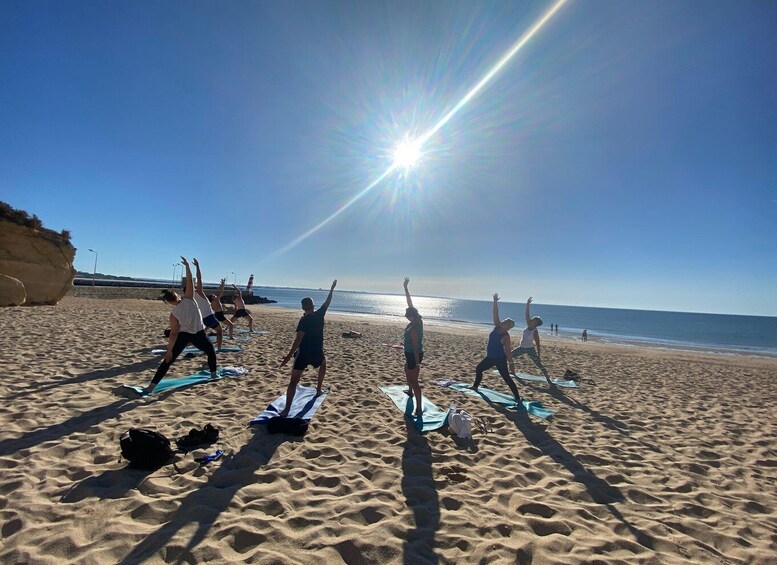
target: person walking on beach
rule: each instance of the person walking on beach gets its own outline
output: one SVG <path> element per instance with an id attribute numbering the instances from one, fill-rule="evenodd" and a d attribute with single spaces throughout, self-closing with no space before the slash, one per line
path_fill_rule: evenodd
<path id="1" fill-rule="evenodd" d="M 200 266 L 196 258 L 193 258 L 192 262 L 196 269 L 196 283 L 194 297 L 193 297 L 201 313 L 204 326 L 215 331 L 217 336 L 216 341 L 216 349 L 220 350 L 222 346 L 223 336 L 223 332 L 221 326 L 212 309 L 210 303 L 203 290 L 202 277 Z"/>
<path id="2" fill-rule="evenodd" d="M 587 342 L 588 338 L 587 332 L 587 328 L 586 330 L 583 330 L 582 335 L 582 341 Z"/>
<path id="3" fill-rule="evenodd" d="M 495 366 L 515 397 L 516 403 L 522 402 L 516 385 L 510 374 L 515 372 L 514 365 L 511 355 L 511 342 L 509 332 L 516 324 L 510 317 L 500 321 L 498 302 L 499 298 L 496 292 L 493 296 L 493 309 L 492 309 L 494 328 L 489 335 L 486 356 L 476 367 L 476 376 L 475 381 L 471 388 L 477 391 L 482 380 L 484 371 Z"/>
<path id="4" fill-rule="evenodd" d="M 233 283 L 233 287 L 235 291 L 234 300 L 235 311 L 232 317 L 231 322 L 234 327 L 235 320 L 242 317 L 248 318 L 249 332 L 252 332 L 253 319 L 250 313 L 246 309 L 241 290 Z"/>
<path id="5" fill-rule="evenodd" d="M 410 281 L 409 277 L 405 277 L 403 285 L 407 304 L 405 315 L 409 322 L 404 331 L 404 343 L 403 347 L 406 360 L 404 368 L 408 385 L 407 395 L 415 397 L 415 407 L 414 416 L 419 417 L 423 412 L 422 399 L 422 394 L 419 382 L 420 368 L 423 358 L 423 320 L 417 309 L 413 305 L 411 296 L 408 287 Z"/>
<path id="6" fill-rule="evenodd" d="M 221 301 L 225 287 L 225 283 L 226 279 L 222 278 L 220 282 L 220 287 L 218 293 L 209 295 L 210 305 L 217 320 L 221 323 L 226 325 L 229 331 L 229 338 L 233 340 L 233 333 L 234 325 L 231 321 L 226 319 Z"/>
<path id="7" fill-rule="evenodd" d="M 191 343 L 207 355 L 211 378 L 217 378 L 217 358 L 213 345 L 206 336 L 202 316 L 197 304 L 193 298 L 194 292 L 191 269 L 186 259 L 181 257 L 182 263 L 185 267 L 186 271 L 184 294 L 183 299 L 171 290 L 166 290 L 163 294 L 163 301 L 174 307 L 170 314 L 169 321 L 171 330 L 165 355 L 151 382 L 145 391 L 149 395 L 164 376 L 186 346 Z"/>
<path id="8" fill-rule="evenodd" d="M 279 415 L 281 417 L 287 417 L 295 395 L 297 386 L 305 369 L 309 365 L 318 369 L 317 396 L 322 393 L 322 386 L 326 371 L 326 359 L 323 346 L 324 317 L 331 303 L 337 280 L 334 280 L 326 300 L 319 309 L 314 311 L 314 303 L 310 297 L 302 298 L 301 305 L 304 313 L 297 325 L 295 338 L 289 352 L 281 361 L 280 367 L 285 366 L 292 356 L 296 356 L 291 373 L 291 377 L 287 391 L 285 407 Z"/>
<path id="9" fill-rule="evenodd" d="M 545 366 L 542 364 L 540 354 L 540 338 L 537 328 L 543 324 L 542 319 L 537 316 L 531 317 L 530 312 L 530 306 L 533 299 L 529 297 L 526 304 L 525 313 L 525 318 L 527 326 L 523 331 L 519 347 L 512 351 L 513 358 L 526 354 L 541 371 L 545 377 L 549 385 L 553 386 Z"/>

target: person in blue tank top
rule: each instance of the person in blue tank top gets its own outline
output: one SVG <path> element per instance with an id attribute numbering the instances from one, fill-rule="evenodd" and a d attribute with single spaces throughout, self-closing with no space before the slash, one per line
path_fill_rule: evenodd
<path id="1" fill-rule="evenodd" d="M 417 309 L 413 305 L 408 287 L 410 279 L 406 276 L 403 285 L 408 306 L 405 315 L 409 322 L 404 332 L 404 351 L 406 360 L 405 369 L 406 378 L 408 383 L 408 396 L 415 396 L 415 409 L 414 414 L 417 418 L 422 412 L 422 395 L 419 380 L 420 368 L 423 358 L 423 320 Z"/>
<path id="2" fill-rule="evenodd" d="M 496 292 L 493 296 L 493 318 L 494 328 L 489 335 L 486 356 L 476 367 L 476 379 L 471 388 L 477 391 L 482 381 L 484 371 L 495 366 L 515 397 L 517 404 L 521 401 L 518 389 L 510 374 L 515 372 L 514 365 L 511 354 L 511 345 L 509 332 L 516 324 L 510 317 L 500 321 L 498 303 L 499 298 Z"/>

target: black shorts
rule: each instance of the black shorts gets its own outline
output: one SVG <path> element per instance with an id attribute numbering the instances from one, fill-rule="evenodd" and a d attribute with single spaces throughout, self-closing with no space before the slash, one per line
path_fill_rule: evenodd
<path id="1" fill-rule="evenodd" d="M 247 317 L 249 314 L 246 309 L 239 309 L 235 311 L 234 316 L 234 317 L 238 318 L 243 317 Z"/>
<path id="2" fill-rule="evenodd" d="M 405 352 L 405 355 L 407 364 L 407 368 L 412 370 L 416 368 L 415 357 L 414 353 Z M 422 362 L 423 360 L 423 351 L 419 355 L 419 361 Z"/>
<path id="3" fill-rule="evenodd" d="M 296 356 L 293 369 L 301 371 L 305 369 L 309 365 L 315 368 L 319 368 L 323 362 L 325 358 L 324 352 L 323 351 L 317 354 L 298 353 Z"/>
<path id="4" fill-rule="evenodd" d="M 203 320 L 204 325 L 211 329 L 215 329 L 216 328 L 220 325 L 214 313 L 210 315 L 206 316 Z"/>
<path id="5" fill-rule="evenodd" d="M 217 320 L 221 322 L 226 321 L 226 318 L 223 312 L 224 311 L 216 311 L 218 312 L 214 312 L 214 314 Z"/>

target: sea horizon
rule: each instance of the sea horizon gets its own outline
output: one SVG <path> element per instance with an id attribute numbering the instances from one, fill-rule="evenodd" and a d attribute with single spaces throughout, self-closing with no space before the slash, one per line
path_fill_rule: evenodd
<path id="1" fill-rule="evenodd" d="M 730 314 L 671 311 L 532 303 L 531 315 L 539 315 L 545 322 L 540 328 L 541 338 L 579 340 L 586 329 L 589 341 L 618 345 L 765 357 L 777 357 L 777 317 Z M 467 325 L 485 332 L 491 325 L 491 301 L 417 295 L 412 298 L 427 322 L 455 326 Z M 405 295 L 353 290 L 338 290 L 329 311 L 346 314 L 404 319 Z M 253 286 L 253 293 L 277 301 L 264 306 L 298 310 L 301 298 L 310 295 L 318 306 L 324 301 L 328 290 L 320 288 Z M 500 316 L 514 318 L 517 328 L 523 327 L 525 303 L 500 301 Z M 169 287 L 173 281 L 164 279 L 113 278 L 95 280 L 96 284 L 150 283 Z M 90 284 L 93 280 L 79 277 L 78 285 Z M 217 287 L 219 283 L 204 283 L 209 288 Z M 551 326 L 558 324 L 558 333 L 551 331 Z M 237 285 L 244 291 L 246 285 Z"/>

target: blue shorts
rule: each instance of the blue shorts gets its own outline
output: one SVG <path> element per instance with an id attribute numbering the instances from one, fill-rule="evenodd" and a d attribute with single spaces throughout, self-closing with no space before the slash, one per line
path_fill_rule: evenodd
<path id="1" fill-rule="evenodd" d="M 213 329 L 217 328 L 220 324 L 215 315 L 216 314 L 211 314 L 203 318 L 203 324 L 209 328 Z"/>
<path id="2" fill-rule="evenodd" d="M 407 364 L 407 368 L 411 370 L 416 368 L 415 354 L 410 352 L 405 352 L 405 355 Z M 419 352 L 419 362 L 423 362 L 423 352 Z"/>

